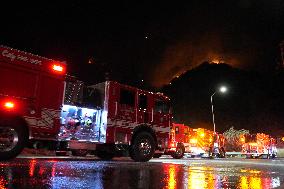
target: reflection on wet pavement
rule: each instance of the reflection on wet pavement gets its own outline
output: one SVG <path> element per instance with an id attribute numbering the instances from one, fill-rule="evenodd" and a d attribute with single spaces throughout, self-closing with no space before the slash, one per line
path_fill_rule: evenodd
<path id="1" fill-rule="evenodd" d="M 192 163 L 188 165 L 183 165 L 156 163 L 137 163 L 130 161 L 126 162 L 115 161 L 111 162 L 97 161 L 66 161 L 44 160 L 24 160 L 18 159 L 11 162 L 0 162 L 0 189 L 11 188 L 90 188 L 98 189 L 105 188 L 117 188 L 121 189 L 134 188 L 164 188 L 168 189 L 183 188 L 203 189 L 208 188 L 229 188 L 258 189 L 279 187 L 284 182 L 284 171 L 276 167 L 272 169 L 268 167 L 256 167 L 229 165 L 212 165 L 196 163 Z"/>

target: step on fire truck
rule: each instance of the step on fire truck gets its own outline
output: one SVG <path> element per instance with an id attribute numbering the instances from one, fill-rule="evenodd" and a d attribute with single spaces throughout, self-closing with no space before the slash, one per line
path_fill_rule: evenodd
<path id="1" fill-rule="evenodd" d="M 242 135 L 240 139 L 240 140 L 242 144 L 242 154 L 246 155 L 247 158 L 275 158 L 277 155 L 276 140 L 270 136 L 266 134 L 262 133 L 258 133 L 256 134 L 250 134 Z"/>
<path id="2" fill-rule="evenodd" d="M 68 77 L 66 73 L 66 63 L 49 59 L 6 47 L 0 45 L 0 161 L 16 157 L 26 146 L 38 148 L 43 146 L 58 152 L 71 151 L 73 155 L 84 155 L 91 152 L 103 159 L 110 159 L 115 156 L 128 155 L 135 161 L 148 161 L 156 153 L 163 153 L 169 136 L 171 121 L 170 102 L 169 98 L 160 93 L 154 93 L 142 90 L 112 81 L 108 81 L 86 87 L 83 82 L 78 81 L 72 77 Z"/>
<path id="3" fill-rule="evenodd" d="M 187 126 L 183 124 L 177 124 L 173 123 L 170 135 L 170 139 L 168 147 L 165 153 L 173 156 L 171 157 L 178 159 L 183 157 L 185 152 L 188 156 L 194 157 L 198 156 L 201 157 L 225 157 L 224 142 L 224 137 L 220 134 L 214 135 L 214 132 L 203 128 L 194 129 Z"/>

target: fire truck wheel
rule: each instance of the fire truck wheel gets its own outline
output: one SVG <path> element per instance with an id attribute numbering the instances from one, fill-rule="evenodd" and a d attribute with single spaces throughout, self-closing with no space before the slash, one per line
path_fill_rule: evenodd
<path id="1" fill-rule="evenodd" d="M 183 158 L 185 150 L 184 146 L 182 144 L 178 144 L 176 150 L 172 155 L 173 158 L 175 159 L 179 159 Z"/>
<path id="2" fill-rule="evenodd" d="M 6 160 L 14 158 L 19 154 L 20 154 L 23 149 L 27 143 L 28 139 L 28 131 L 26 127 L 24 122 L 20 119 L 14 118 L 16 119 L 11 120 L 7 120 L 1 121 L 0 126 L 0 160 Z"/>
<path id="3" fill-rule="evenodd" d="M 101 150 L 98 150 L 96 153 L 96 154 L 100 159 L 105 160 L 110 160 L 116 155 L 113 153 Z"/>
<path id="4" fill-rule="evenodd" d="M 78 149 L 80 150 L 71 150 L 72 155 L 75 156 L 79 156 L 84 157 L 88 154 L 88 150 Z"/>
<path id="5" fill-rule="evenodd" d="M 150 133 L 146 132 L 142 132 L 137 134 L 133 141 L 133 143 L 130 148 L 130 157 L 135 161 L 140 162 L 144 162 L 148 161 L 153 157 L 155 150 L 155 144 L 154 139 Z"/>

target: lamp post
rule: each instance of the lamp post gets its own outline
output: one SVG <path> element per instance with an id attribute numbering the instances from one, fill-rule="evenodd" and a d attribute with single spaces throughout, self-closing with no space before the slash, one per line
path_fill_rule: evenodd
<path id="1" fill-rule="evenodd" d="M 213 96 L 218 92 L 225 93 L 227 90 L 228 89 L 224 86 L 222 86 L 218 89 L 220 90 L 215 91 L 211 96 L 211 104 L 212 116 L 214 131 L 214 136 L 216 132 L 215 120 L 214 111 L 213 100 Z"/>

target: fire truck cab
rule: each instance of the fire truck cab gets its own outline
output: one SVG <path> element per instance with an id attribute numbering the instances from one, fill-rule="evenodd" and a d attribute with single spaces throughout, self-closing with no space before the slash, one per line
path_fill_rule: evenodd
<path id="1" fill-rule="evenodd" d="M 84 155 L 89 151 L 104 159 L 110 159 L 115 156 L 122 155 L 129 155 L 134 161 L 148 161 L 155 153 L 162 153 L 166 146 L 170 130 L 171 121 L 170 102 L 169 98 L 160 93 L 153 93 L 112 81 L 107 81 L 94 85 L 88 86 L 72 77 L 66 76 L 66 63 L 49 59 L 0 45 L 0 159 L 3 160 L 15 157 L 21 152 L 23 148 L 37 144 L 49 145 L 51 149 L 55 149 L 58 151 L 71 150 L 74 155 Z"/>

